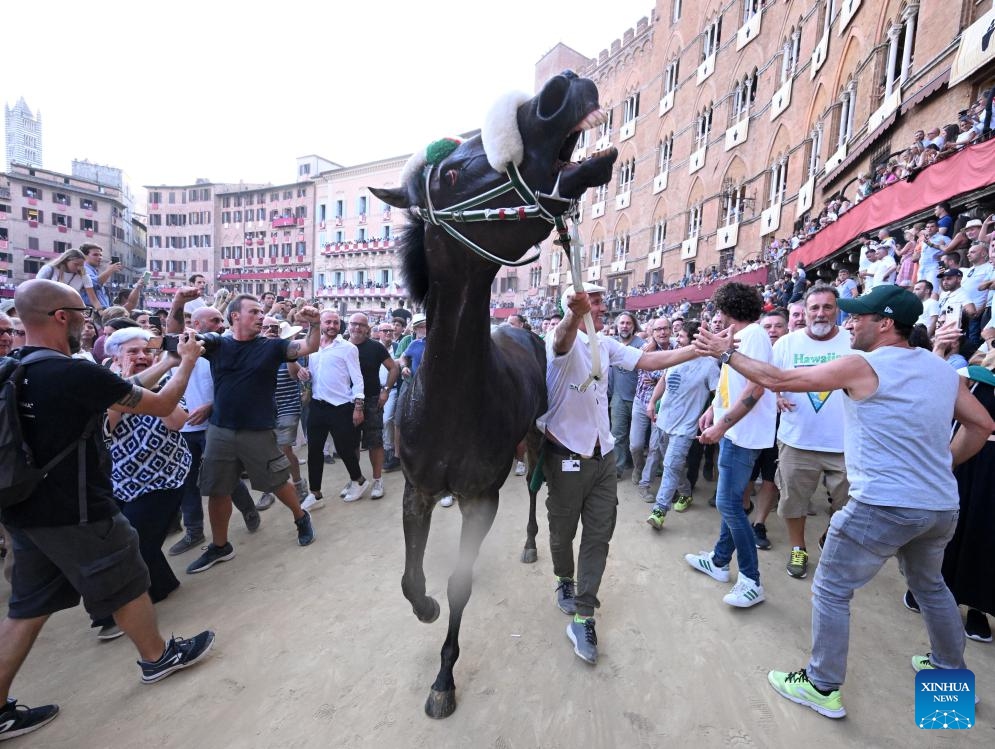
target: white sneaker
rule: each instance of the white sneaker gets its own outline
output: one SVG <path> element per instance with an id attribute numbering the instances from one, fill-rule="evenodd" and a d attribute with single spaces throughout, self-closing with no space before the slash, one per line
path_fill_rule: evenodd
<path id="1" fill-rule="evenodd" d="M 701 552 L 698 554 L 686 554 L 684 558 L 688 565 L 694 569 L 707 575 L 720 582 L 728 582 L 730 578 L 729 566 L 719 567 L 715 565 L 712 560 L 714 552 Z"/>
<path id="2" fill-rule="evenodd" d="M 378 499 L 383 498 L 384 494 L 383 479 L 374 479 L 370 496 L 371 499 Z"/>
<path id="3" fill-rule="evenodd" d="M 450 508 L 453 504 L 453 495 L 445 495 L 439 502 L 440 506 Z"/>
<path id="4" fill-rule="evenodd" d="M 305 511 L 313 511 L 324 507 L 324 502 L 323 498 L 318 498 L 312 493 L 308 493 L 301 503 L 301 509 Z"/>
<path id="5" fill-rule="evenodd" d="M 515 469 L 514 472 L 516 476 L 523 476 L 526 474 L 527 470 L 525 463 L 522 461 L 516 461 Z"/>
<path id="6" fill-rule="evenodd" d="M 729 605 L 741 608 L 748 608 L 764 601 L 765 597 L 762 586 L 750 578 L 740 573 L 736 583 L 728 594 L 724 596 L 723 601 Z"/>
<path id="7" fill-rule="evenodd" d="M 360 483 L 352 482 L 352 487 L 345 497 L 343 497 L 343 501 L 348 502 L 358 501 L 371 491 L 373 484 L 372 480 L 367 479 Z"/>
<path id="8" fill-rule="evenodd" d="M 353 482 L 349 480 L 340 492 L 339 494 L 340 498 L 346 498 L 353 486 Z"/>

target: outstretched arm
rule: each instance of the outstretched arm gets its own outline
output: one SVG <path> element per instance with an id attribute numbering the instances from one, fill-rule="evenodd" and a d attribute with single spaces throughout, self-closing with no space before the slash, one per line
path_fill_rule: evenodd
<path id="1" fill-rule="evenodd" d="M 844 389 L 854 398 L 859 399 L 874 393 L 878 386 L 877 376 L 866 360 L 856 355 L 845 356 L 830 362 L 814 366 L 783 370 L 735 351 L 730 328 L 716 335 L 703 329 L 697 334 L 694 345 L 700 354 L 718 357 L 731 349 L 735 352 L 727 362 L 730 366 L 752 382 L 775 392 L 817 392 Z"/>

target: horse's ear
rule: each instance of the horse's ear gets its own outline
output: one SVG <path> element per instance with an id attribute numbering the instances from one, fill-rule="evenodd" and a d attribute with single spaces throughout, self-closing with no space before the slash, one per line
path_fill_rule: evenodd
<path id="1" fill-rule="evenodd" d="M 376 188 L 370 187 L 370 192 L 383 202 L 389 205 L 397 208 L 406 209 L 411 206 L 411 201 L 406 189 L 402 188 Z"/>

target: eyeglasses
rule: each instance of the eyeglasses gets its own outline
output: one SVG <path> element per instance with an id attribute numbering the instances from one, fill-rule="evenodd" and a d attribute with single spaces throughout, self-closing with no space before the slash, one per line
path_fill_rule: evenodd
<path id="1" fill-rule="evenodd" d="M 0 335 L 20 336 L 22 337 L 26 335 L 25 330 L 18 329 L 12 328 L 0 328 Z"/>
<path id="2" fill-rule="evenodd" d="M 88 307 L 60 307 L 47 312 L 47 316 L 54 316 L 59 311 L 75 311 L 82 314 L 84 318 L 88 319 L 92 318 L 93 313 L 93 309 Z"/>

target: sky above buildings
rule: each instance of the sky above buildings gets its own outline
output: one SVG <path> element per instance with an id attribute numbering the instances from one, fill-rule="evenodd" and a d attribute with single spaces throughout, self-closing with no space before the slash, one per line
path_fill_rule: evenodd
<path id="1" fill-rule="evenodd" d="M 315 153 L 346 166 L 409 153 L 437 138 L 479 128 L 493 100 L 509 90 L 533 91 L 535 63 L 559 41 L 594 59 L 653 9 L 653 0 L 455 2 L 451 0 L 313 3 L 295 0 L 224 2 L 181 0 L 148 4 L 109 0 L 86 4 L 39 0 L 9 4 L 3 12 L 5 59 L 9 62 L 0 78 L 0 100 L 12 106 L 22 95 L 32 110 L 43 116 L 44 168 L 68 173 L 74 158 L 122 168 L 134 184 L 185 184 L 202 177 L 217 182 L 295 182 L 297 157 Z"/>

